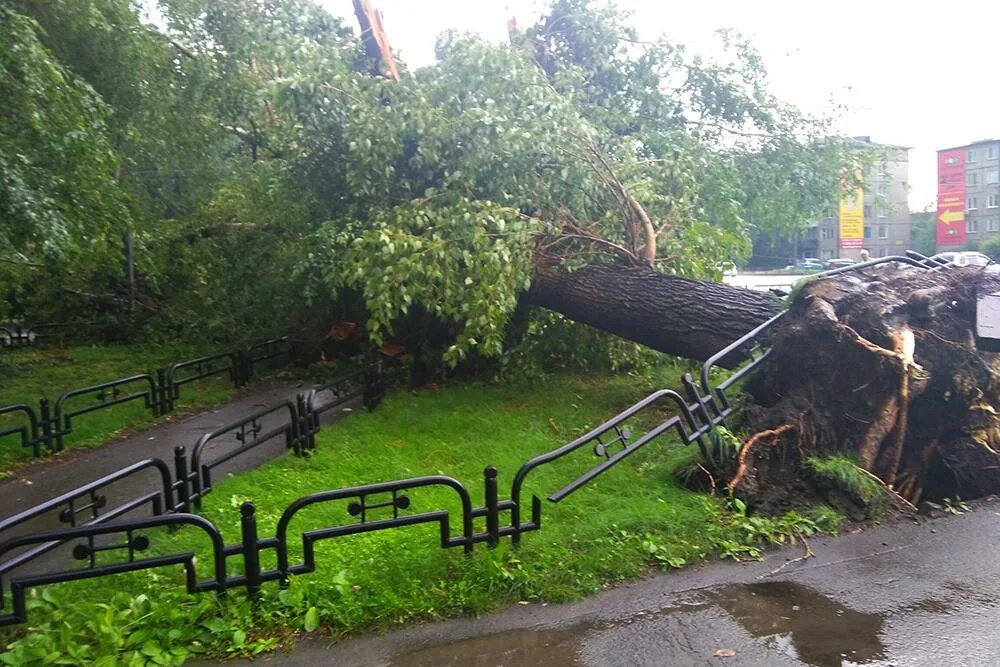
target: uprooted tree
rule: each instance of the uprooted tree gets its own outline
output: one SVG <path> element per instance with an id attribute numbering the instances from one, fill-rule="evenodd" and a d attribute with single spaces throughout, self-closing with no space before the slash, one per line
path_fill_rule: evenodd
<path id="1" fill-rule="evenodd" d="M 738 466 L 728 484 L 738 492 L 762 503 L 780 506 L 803 492 L 831 485 L 808 464 L 820 458 L 839 454 L 854 462 L 858 473 L 878 480 L 902 505 L 913 505 L 922 499 L 975 498 L 1000 489 L 1000 399 L 996 355 L 978 350 L 975 332 L 978 295 L 1000 290 L 1000 277 L 976 267 L 933 272 L 912 268 L 872 268 L 806 284 L 797 294 L 773 336 L 773 351 L 747 385 L 741 426 L 752 434 L 740 453 Z"/>
<path id="2" fill-rule="evenodd" d="M 774 314 L 782 307 L 776 298 L 715 283 L 717 261 L 743 258 L 749 251 L 749 230 L 794 231 L 824 212 L 835 199 L 843 164 L 879 161 L 831 135 L 828 124 L 804 116 L 770 95 L 759 55 L 736 35 L 720 34 L 725 54 L 712 61 L 667 42 L 642 42 L 612 7 L 586 0 L 557 0 L 535 26 L 512 34 L 510 45 L 492 45 L 453 33 L 440 36 L 436 63 L 410 72 L 403 63 L 371 62 L 391 52 L 369 3 L 356 3 L 381 38 L 371 49 L 310 0 L 158 0 L 162 22 L 143 24 L 130 0 L 15 2 L 1 10 L 0 74 L 11 98 L 40 110 L 43 123 L 0 124 L 0 165 L 10 177 L 0 182 L 0 274 L 10 294 L 8 313 L 41 312 L 42 306 L 73 304 L 61 311 L 116 313 L 117 236 L 126 224 L 135 238 L 139 311 L 127 315 L 159 334 L 197 331 L 221 339 L 289 321 L 307 334 L 327 331 L 332 319 L 356 319 L 372 340 L 404 338 L 424 356 L 457 365 L 470 359 L 506 357 L 538 340 L 551 351 L 581 348 L 587 327 L 568 330 L 551 312 L 672 355 L 703 359 Z M 989 413 L 967 400 L 958 414 L 934 429 L 921 422 L 935 399 L 959 412 L 934 350 L 960 350 L 968 370 L 962 387 L 975 387 L 988 398 L 988 358 L 977 354 L 954 322 L 941 327 L 907 318 L 921 372 L 902 361 L 911 335 L 900 327 L 900 310 L 884 311 L 881 324 L 865 308 L 872 289 L 845 285 L 837 298 L 824 298 L 837 317 L 818 327 L 814 306 L 803 305 L 822 284 L 803 289 L 777 339 L 770 363 L 748 388 L 746 467 L 736 491 L 751 495 L 777 485 L 765 462 L 787 452 L 849 451 L 871 473 L 912 499 L 933 491 L 941 468 L 957 470 L 952 443 L 976 442 L 972 419 Z M 929 303 L 969 305 L 966 283 L 944 283 Z M 908 303 L 934 277 L 897 278 L 895 302 Z M 587 349 L 596 358 L 615 345 L 610 336 Z M 856 368 L 841 363 L 843 355 L 862 355 Z M 939 434 L 925 443 L 914 433 Z"/>

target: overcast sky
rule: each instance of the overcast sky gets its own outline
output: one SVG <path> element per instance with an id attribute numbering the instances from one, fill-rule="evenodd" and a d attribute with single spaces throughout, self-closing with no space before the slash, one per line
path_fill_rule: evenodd
<path id="1" fill-rule="evenodd" d="M 715 48 L 714 30 L 731 27 L 747 35 L 762 54 L 776 95 L 812 114 L 827 114 L 838 104 L 849 107 L 838 119 L 839 129 L 846 135 L 870 135 L 874 141 L 910 146 L 910 209 L 922 210 L 935 199 L 936 150 L 988 138 L 1000 138 L 1000 0 L 964 0 L 948 3 L 913 0 L 841 0 L 837 2 L 717 0 L 674 2 L 663 0 L 619 0 L 619 6 L 634 13 L 632 20 L 642 39 L 667 38 L 710 56 Z M 534 0 L 372 0 L 383 13 L 387 36 L 396 53 L 412 67 L 432 63 L 435 35 L 448 28 L 478 33 L 491 40 L 506 40 L 506 19 L 514 15 L 522 27 L 534 22 L 542 4 Z M 351 0 L 320 0 L 324 5 L 356 27 Z"/>

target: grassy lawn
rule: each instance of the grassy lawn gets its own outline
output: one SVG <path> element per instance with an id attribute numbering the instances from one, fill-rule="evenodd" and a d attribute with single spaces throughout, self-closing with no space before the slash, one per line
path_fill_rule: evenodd
<path id="1" fill-rule="evenodd" d="M 37 412 L 39 399 L 46 396 L 52 403 L 64 392 L 142 373 L 154 373 L 157 368 L 200 356 L 206 352 L 188 347 L 148 345 L 142 346 L 95 345 L 90 346 L 22 348 L 0 351 L 0 406 L 25 402 Z M 141 399 L 79 416 L 73 420 L 73 432 L 64 439 L 65 448 L 92 446 L 153 423 L 152 415 Z M 216 405 L 228 399 L 233 393 L 232 385 L 226 376 L 219 376 L 183 386 L 178 406 L 181 410 Z M 32 458 L 31 450 L 20 447 L 19 435 L 8 435 L 0 439 L 0 477 L 13 466 Z M 26 424 L 22 414 L 0 416 L 0 428 Z M 79 396 L 68 407 L 83 407 L 96 400 L 89 396 Z M 134 384 L 123 390 L 142 391 L 145 385 Z"/>
<path id="2" fill-rule="evenodd" d="M 469 558 L 459 548 L 439 549 L 436 524 L 393 529 L 317 543 L 317 572 L 293 578 L 287 591 L 266 583 L 256 610 L 241 589 L 222 596 L 184 594 L 180 569 L 130 574 L 47 587 L 32 594 L 30 625 L 0 635 L 0 641 L 12 642 L 2 660 L 13 665 L 60 659 L 99 664 L 175 664 L 193 653 L 254 654 L 286 644 L 295 631 L 314 631 L 334 636 L 411 621 L 476 614 L 524 600 L 567 601 L 646 574 L 651 564 L 675 568 L 713 556 L 754 556 L 757 544 L 836 525 L 830 513 L 769 519 L 744 516 L 721 499 L 683 489 L 670 472 L 686 454 L 678 443 L 663 438 L 557 505 L 544 501 L 541 530 L 525 534 L 518 549 L 505 542 L 493 551 L 480 544 Z M 507 385 L 467 384 L 414 394 L 397 391 L 374 413 L 359 413 L 320 432 L 317 454 L 305 459 L 288 456 L 220 482 L 206 500 L 203 514 L 223 529 L 227 543 L 239 542 L 239 505 L 249 499 L 257 504 L 261 538 L 271 536 L 282 510 L 297 497 L 327 489 L 430 474 L 444 474 L 457 478 L 470 490 L 474 506 L 483 504 L 482 471 L 489 464 L 500 470 L 501 499 L 508 497 L 512 476 L 526 459 L 565 443 L 641 397 L 665 377 L 676 378 L 680 369 L 667 367 L 657 379 L 628 377 L 564 377 Z M 527 491 L 546 496 L 598 461 L 584 450 L 528 477 Z M 313 506 L 293 520 L 290 536 L 310 529 L 355 523 L 344 501 Z M 204 538 L 187 528 L 172 536 L 164 531 L 149 534 L 155 553 L 195 550 L 202 568 L 211 562 Z M 428 488 L 410 491 L 411 511 L 452 509 L 452 534 L 456 534 L 457 502 L 451 490 Z M 241 572 L 242 563 L 236 557 L 227 563 L 231 573 Z M 272 551 L 262 553 L 263 567 L 274 567 Z M 380 509 L 369 518 L 384 518 L 391 510 Z"/>

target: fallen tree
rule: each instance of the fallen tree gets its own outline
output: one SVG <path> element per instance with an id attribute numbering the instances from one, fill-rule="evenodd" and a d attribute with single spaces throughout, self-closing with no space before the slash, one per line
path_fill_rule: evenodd
<path id="1" fill-rule="evenodd" d="M 440 65 L 425 74 L 418 98 L 406 97 L 408 81 L 378 91 L 380 109 L 398 107 L 424 120 L 398 129 L 399 141 L 382 158 L 413 191 L 386 188 L 383 200 L 405 202 L 369 212 L 362 222 L 332 224 L 320 245 L 329 247 L 332 284 L 362 291 L 374 338 L 412 330 L 411 302 L 440 326 L 444 361 L 455 365 L 472 353 L 496 357 L 505 351 L 504 331 L 516 305 L 535 305 L 672 355 L 703 360 L 780 312 L 777 298 L 696 278 L 711 275 L 714 261 L 745 252 L 747 226 L 798 224 L 817 217 L 844 184 L 842 165 L 886 161 L 868 146 L 839 142 L 780 105 L 758 103 L 768 96 L 753 61 L 743 63 L 744 79 L 735 82 L 680 57 L 664 45 L 644 47 L 639 61 L 614 45 L 632 42 L 613 17 L 566 0 L 555 3 L 549 15 L 513 42 L 510 52 L 487 52 L 460 40 L 442 42 Z M 759 505 L 779 505 L 832 492 L 830 457 L 839 457 L 840 471 L 873 484 L 907 507 L 929 498 L 980 496 L 1000 488 L 994 356 L 978 351 L 973 337 L 976 294 L 998 280 L 977 270 L 931 271 L 879 267 L 817 281 L 800 290 L 774 334 L 772 354 L 745 384 L 746 397 L 735 428 L 745 433 L 741 449 L 715 483 Z M 380 115 L 380 130 L 405 114 Z M 664 81 L 687 82 L 665 91 Z M 425 109 L 413 99 L 438 101 Z M 738 352 L 722 364 L 738 362 Z"/>
<path id="2" fill-rule="evenodd" d="M 912 506 L 924 499 L 934 500 L 979 497 L 1000 490 L 1000 403 L 996 355 L 977 349 L 975 334 L 976 294 L 1000 289 L 1000 277 L 976 267 L 932 272 L 911 268 L 876 267 L 808 283 L 798 293 L 774 332 L 773 351 L 746 383 L 739 428 L 747 434 L 738 460 L 733 462 L 729 482 L 730 490 L 758 505 L 781 508 L 803 496 L 831 491 L 830 480 L 816 473 L 818 462 L 835 455 L 852 462 L 858 473 L 875 479 L 901 504 Z"/>
<path id="3" fill-rule="evenodd" d="M 622 264 L 594 264 L 573 272 L 545 269 L 537 270 L 527 298 L 530 303 L 556 311 L 574 320 L 643 344 L 665 353 L 703 361 L 780 311 L 780 302 L 771 295 L 714 282 L 695 280 L 664 274 L 643 266 L 630 266 Z"/>

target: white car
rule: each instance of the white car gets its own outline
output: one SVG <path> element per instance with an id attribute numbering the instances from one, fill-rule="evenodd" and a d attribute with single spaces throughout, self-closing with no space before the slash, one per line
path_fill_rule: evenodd
<path id="1" fill-rule="evenodd" d="M 989 256 L 979 252 L 971 251 L 956 251 L 954 252 L 944 252 L 934 255 L 932 259 L 949 262 L 957 266 L 988 266 L 992 261 Z"/>

